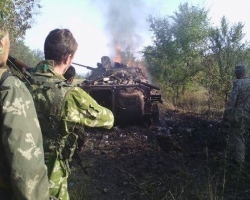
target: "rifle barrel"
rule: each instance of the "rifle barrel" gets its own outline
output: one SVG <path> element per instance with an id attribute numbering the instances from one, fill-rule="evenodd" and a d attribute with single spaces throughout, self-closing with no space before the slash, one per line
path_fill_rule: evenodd
<path id="1" fill-rule="evenodd" d="M 87 68 L 88 69 L 92 70 L 97 69 L 89 66 L 88 66 L 80 64 L 73 62 L 71 63 L 75 65 L 76 65 Z"/>

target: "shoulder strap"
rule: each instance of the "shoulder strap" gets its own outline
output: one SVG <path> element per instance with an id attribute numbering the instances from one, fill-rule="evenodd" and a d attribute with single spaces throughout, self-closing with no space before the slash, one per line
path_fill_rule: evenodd
<path id="1" fill-rule="evenodd" d="M 12 75 L 7 69 L 3 69 L 1 70 L 0 71 L 0 90 L 7 89 L 11 88 L 10 87 L 2 86 L 3 82 L 10 76 Z"/>

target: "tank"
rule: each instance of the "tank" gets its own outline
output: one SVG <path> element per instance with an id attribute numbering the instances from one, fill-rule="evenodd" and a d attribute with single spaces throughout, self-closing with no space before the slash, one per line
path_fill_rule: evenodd
<path id="1" fill-rule="evenodd" d="M 113 112 L 115 120 L 115 125 L 124 125 L 149 124 L 155 123 L 159 121 L 159 114 L 158 103 L 162 103 L 160 88 L 154 85 L 149 83 L 146 77 L 141 68 L 135 67 L 128 67 L 121 63 L 115 63 L 113 67 L 107 69 L 103 67 L 101 63 L 97 63 L 98 68 L 93 68 L 75 63 L 73 63 L 81 66 L 86 67 L 92 71 L 91 75 L 78 86 L 88 93 L 101 105 L 108 108 Z"/>

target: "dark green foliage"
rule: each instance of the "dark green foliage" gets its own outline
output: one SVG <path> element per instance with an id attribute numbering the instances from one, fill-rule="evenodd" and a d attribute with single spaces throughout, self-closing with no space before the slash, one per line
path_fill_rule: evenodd
<path id="1" fill-rule="evenodd" d="M 211 44 L 210 43 L 210 48 L 212 52 L 215 61 L 215 65 L 218 69 L 217 80 L 221 87 L 220 91 L 217 91 L 226 98 L 231 88 L 232 82 L 234 78 L 234 69 L 235 65 L 240 64 L 249 64 L 249 58 L 250 54 L 248 52 L 248 43 L 241 42 L 245 36 L 243 32 L 244 24 L 240 23 L 235 24 L 230 27 L 225 17 L 223 17 L 221 21 L 221 26 L 218 28 L 211 28 L 210 40 Z"/>
<path id="2" fill-rule="evenodd" d="M 1 0 L 0 3 L 0 8 L 1 14 L 2 14 L 6 24 L 7 24 L 9 32 L 13 41 L 24 37 L 27 29 L 31 28 L 31 26 L 33 23 L 34 16 L 39 13 L 39 10 L 41 7 L 40 3 L 39 5 L 40 0 Z"/>
<path id="3" fill-rule="evenodd" d="M 207 92 L 203 93 L 207 96 L 207 103 L 209 110 L 213 102 L 213 98 L 218 97 L 216 101 L 221 101 L 221 98 L 227 99 L 234 77 L 234 67 L 238 64 L 245 64 L 248 68 L 249 64 L 249 46 L 247 42 L 243 42 L 244 35 L 243 30 L 244 27 L 242 23 L 235 24 L 230 27 L 225 17 L 222 18 L 221 27 L 217 28 L 212 26 L 208 17 L 208 10 L 197 6 L 190 6 L 188 3 L 180 4 L 178 10 L 172 16 L 160 17 L 149 16 L 148 21 L 154 37 L 153 45 L 145 47 L 143 53 L 146 62 L 146 66 L 151 75 L 153 80 L 160 84 L 162 88 L 168 92 L 168 96 L 172 98 L 172 102 L 177 106 L 180 98 L 186 95 L 186 92 L 192 92 L 197 88 L 203 87 Z"/>
<path id="4" fill-rule="evenodd" d="M 31 28 L 32 24 L 33 24 L 35 15 L 39 13 L 39 10 L 42 6 L 39 4 L 40 0 L 0 0 L 0 12 L 6 25 L 7 25 L 10 36 L 11 41 L 11 45 L 10 54 L 23 62 L 29 66 L 33 66 L 37 64 L 41 60 L 43 59 L 43 53 L 39 50 L 32 50 L 28 48 L 30 47 L 25 46 L 23 40 L 22 40 L 26 33 L 27 29 Z"/>
<path id="5" fill-rule="evenodd" d="M 12 43 L 10 51 L 10 55 L 20 60 L 27 65 L 31 67 L 33 67 L 39 62 L 42 60 L 43 60 L 43 52 L 42 52 L 39 50 L 32 50 L 28 47 L 25 45 L 23 41 L 20 40 L 13 43 Z"/>
<path id="6" fill-rule="evenodd" d="M 161 82 L 165 81 L 172 91 L 175 101 L 177 101 L 181 93 L 185 92 L 187 86 L 193 82 L 193 78 L 203 69 L 203 52 L 206 51 L 206 42 L 209 35 L 209 29 L 207 16 L 207 12 L 205 9 L 192 6 L 191 7 L 186 3 L 180 5 L 178 12 L 175 12 L 173 16 L 169 16 L 164 18 L 159 18 L 149 17 L 148 21 L 149 21 L 151 30 L 154 34 L 154 45 L 146 47 L 144 51 L 144 56 L 147 62 L 148 69 L 151 74 L 157 81 Z"/>

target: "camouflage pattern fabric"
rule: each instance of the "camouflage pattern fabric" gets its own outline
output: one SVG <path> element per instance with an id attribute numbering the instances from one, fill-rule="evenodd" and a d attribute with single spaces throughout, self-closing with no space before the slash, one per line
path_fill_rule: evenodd
<path id="1" fill-rule="evenodd" d="M 233 127 L 233 125 L 230 129 L 229 138 L 229 154 L 231 158 L 232 159 L 238 163 L 244 163 L 245 161 L 245 154 L 246 148 L 245 141 L 246 133 L 248 126 L 244 121 L 240 127 Z"/>
<path id="2" fill-rule="evenodd" d="M 0 153 L 1 163 L 0 176 L 4 182 L 1 182 L 1 196 L 2 194 L 3 188 L 11 189 L 12 199 L 19 200 L 42 200 L 49 199 L 49 184 L 47 174 L 47 168 L 44 162 L 44 152 L 42 142 L 42 135 L 34 105 L 33 107 L 34 102 L 29 92 L 23 83 L 14 76 L 9 76 L 3 83 L 0 92 L 0 99 L 2 107 L 1 117 L 2 119 L 1 134 Z"/>
<path id="3" fill-rule="evenodd" d="M 250 82 L 249 78 L 245 77 L 241 78 L 243 79 L 237 79 L 234 81 L 232 90 L 228 101 L 226 104 L 226 108 L 224 112 L 224 119 L 231 118 L 229 117 L 236 118 L 235 123 L 231 123 L 230 136 L 230 149 L 232 159 L 233 159 L 239 163 L 244 163 L 245 159 L 245 136 L 247 131 L 249 127 L 250 117 L 250 112 L 249 114 L 250 108 Z M 231 116 L 226 116 L 231 113 L 237 113 L 237 117 Z M 233 112 L 227 112 L 229 111 L 235 111 Z"/>
<path id="4" fill-rule="evenodd" d="M 250 97 L 249 93 L 250 89 L 250 81 L 248 77 L 245 77 L 241 79 L 236 79 L 233 84 L 233 86 L 229 99 L 226 104 L 226 109 L 234 108 L 238 107 L 239 108 L 247 109 L 250 108 Z"/>
<path id="5" fill-rule="evenodd" d="M 53 152 L 55 153 L 49 153 L 48 159 L 46 163 L 48 167 L 48 173 L 50 185 L 50 187 L 49 191 L 50 195 L 55 197 L 59 200 L 69 200 L 68 187 L 67 181 L 69 174 L 69 172 L 67 168 L 68 163 L 67 162 L 60 159 L 59 158 L 58 152 Z"/>
<path id="6" fill-rule="evenodd" d="M 69 156 L 65 156 L 65 152 L 67 152 L 67 146 L 74 150 L 77 144 L 77 137 L 74 133 L 75 127 L 79 125 L 81 126 L 94 127 L 100 127 L 108 129 L 112 128 L 114 121 L 114 116 L 110 110 L 99 105 L 96 101 L 80 88 L 61 84 L 60 90 L 56 90 L 59 96 L 62 96 L 62 102 L 55 102 L 56 98 L 48 97 L 55 94 L 46 93 L 47 97 L 46 98 L 39 93 L 33 97 L 36 105 L 39 110 L 44 112 L 44 116 L 47 116 L 46 112 L 54 113 L 54 105 L 61 105 L 60 111 L 59 115 L 55 114 L 55 117 L 60 116 L 59 126 L 57 130 L 49 132 L 48 126 L 53 130 L 52 126 L 56 127 L 58 126 L 52 123 L 46 127 L 41 124 L 42 131 L 44 136 L 44 144 L 52 143 L 57 144 L 56 138 L 58 138 L 57 131 L 60 136 L 60 148 L 48 148 L 48 146 L 44 147 L 45 151 L 50 149 L 51 151 L 45 152 L 46 162 L 48 169 L 48 173 L 50 184 L 50 194 L 61 200 L 65 200 L 69 199 L 67 184 L 67 179 L 70 173 L 68 162 L 71 158 L 73 152 L 69 152 Z M 56 84 L 61 81 L 65 81 L 64 77 L 56 73 L 53 66 L 53 61 L 41 61 L 35 68 L 33 74 L 38 76 L 40 80 L 47 80 L 46 85 L 53 82 Z M 53 137 L 55 141 L 50 141 Z M 70 142 L 70 145 L 66 144 Z M 50 138 L 47 136 L 50 135 Z"/>

